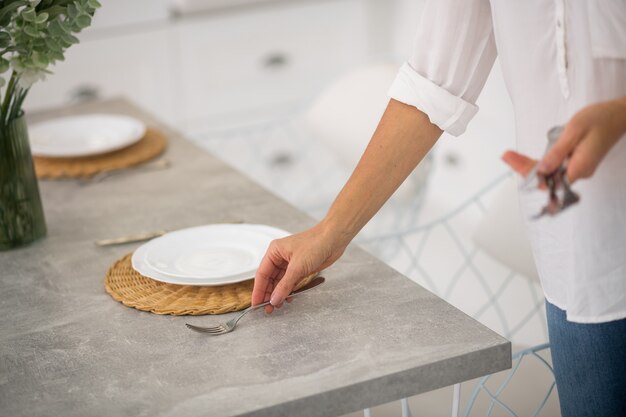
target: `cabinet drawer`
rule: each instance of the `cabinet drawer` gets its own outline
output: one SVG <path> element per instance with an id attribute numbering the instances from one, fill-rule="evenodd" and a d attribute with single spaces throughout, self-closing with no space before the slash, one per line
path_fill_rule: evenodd
<path id="1" fill-rule="evenodd" d="M 257 108 L 302 99 L 313 94 L 332 77 L 363 60 L 367 50 L 367 26 L 366 11 L 361 1 L 355 0 L 304 2 L 289 5 L 257 7 L 244 12 L 220 14 L 201 19 L 184 19 L 176 26 L 184 103 L 184 120 L 192 120 L 215 116 L 245 109 Z"/>

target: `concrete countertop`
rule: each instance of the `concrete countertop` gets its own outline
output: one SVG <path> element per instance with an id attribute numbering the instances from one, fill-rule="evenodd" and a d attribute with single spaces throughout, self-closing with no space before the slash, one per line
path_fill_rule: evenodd
<path id="1" fill-rule="evenodd" d="M 350 247 L 340 261 L 324 273 L 327 283 L 269 316 L 259 311 L 248 316 L 233 333 L 213 338 L 189 331 L 184 322 L 207 326 L 228 319 L 232 315 L 189 317 L 160 316 L 125 307 L 104 292 L 103 275 L 112 262 L 138 247 L 139 243 L 103 248 L 94 245 L 94 240 L 162 229 L 174 229 L 234 219 L 252 223 L 264 223 L 296 232 L 313 224 L 313 220 L 216 158 L 198 148 L 127 101 L 116 99 L 32 115 L 30 121 L 65 115 L 96 112 L 129 114 L 164 132 L 171 141 L 166 156 L 173 162 L 170 170 L 124 173 L 87 186 L 73 180 L 40 182 L 49 236 L 27 247 L 0 254 L 0 415 L 13 416 L 334 416 L 395 400 L 509 368 L 512 360 L 509 342 L 357 247 Z"/>

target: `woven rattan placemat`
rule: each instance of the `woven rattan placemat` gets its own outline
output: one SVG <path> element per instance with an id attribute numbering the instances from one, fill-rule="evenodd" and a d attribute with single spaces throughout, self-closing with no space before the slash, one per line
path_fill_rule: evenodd
<path id="1" fill-rule="evenodd" d="M 133 145 L 122 149 L 104 154 L 83 157 L 67 158 L 33 157 L 37 178 L 48 179 L 71 178 L 89 177 L 99 173 L 127 168 L 134 166 L 152 159 L 159 155 L 165 150 L 167 143 L 166 138 L 156 130 L 148 129 L 144 137 Z"/>
<path id="2" fill-rule="evenodd" d="M 250 306 L 254 280 L 249 280 L 239 283 L 220 286 L 188 286 L 163 283 L 141 275 L 132 268 L 131 259 L 132 253 L 126 255 L 114 263 L 107 272 L 105 278 L 105 290 L 116 300 L 130 307 L 158 314 L 183 315 L 194 315 L 219 314 L 242 310 Z M 305 285 L 313 279 L 316 275 L 311 275 L 300 282 L 298 287 Z"/>

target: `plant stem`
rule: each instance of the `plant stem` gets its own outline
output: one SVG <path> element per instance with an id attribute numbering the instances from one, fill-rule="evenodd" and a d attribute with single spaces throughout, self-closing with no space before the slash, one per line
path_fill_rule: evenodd
<path id="1" fill-rule="evenodd" d="M 15 101 L 17 93 L 15 87 L 14 89 L 10 99 L 7 109 L 6 118 L 6 125 L 7 127 L 12 119 L 11 114 L 12 106 Z"/>
<path id="2" fill-rule="evenodd" d="M 11 100 L 14 93 L 15 86 L 17 78 L 15 71 L 13 71 L 6 90 L 5 93 L 4 101 L 0 110 L 0 115 L 2 127 L 6 127 L 9 122 L 8 114 L 9 104 Z"/>
<path id="3" fill-rule="evenodd" d="M 29 90 L 30 89 L 23 89 L 19 88 L 16 95 L 16 98 L 13 102 L 11 107 L 10 116 L 10 120 L 12 120 L 18 117 L 24 100 Z"/>

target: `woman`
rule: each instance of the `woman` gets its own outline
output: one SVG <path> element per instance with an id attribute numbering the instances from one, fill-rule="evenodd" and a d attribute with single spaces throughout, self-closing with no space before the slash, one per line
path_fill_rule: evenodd
<path id="1" fill-rule="evenodd" d="M 349 243 L 423 158 L 444 131 L 458 137 L 478 110 L 475 102 L 498 54 L 505 80 L 515 110 L 518 152 L 508 151 L 502 159 L 523 176 L 537 163 L 529 156 L 539 157 L 538 173 L 551 174 L 567 161 L 567 176 L 581 195 L 581 202 L 554 217 L 526 223 L 546 300 L 551 349 L 563 416 L 626 416 L 626 221 L 626 10 L 624 0 L 531 0 L 517 3 L 504 0 L 437 0 L 426 3 L 419 26 L 415 50 L 408 63 L 402 67 L 389 92 L 391 100 L 359 164 L 322 221 L 313 228 L 271 243 L 256 275 L 252 304 L 270 300 L 267 313 L 280 306 L 301 277 L 328 267 L 340 257 Z M 544 157 L 546 133 L 552 126 L 566 125 L 558 141 Z M 522 211 L 528 219 L 536 208 L 536 196 L 521 195 Z"/>

